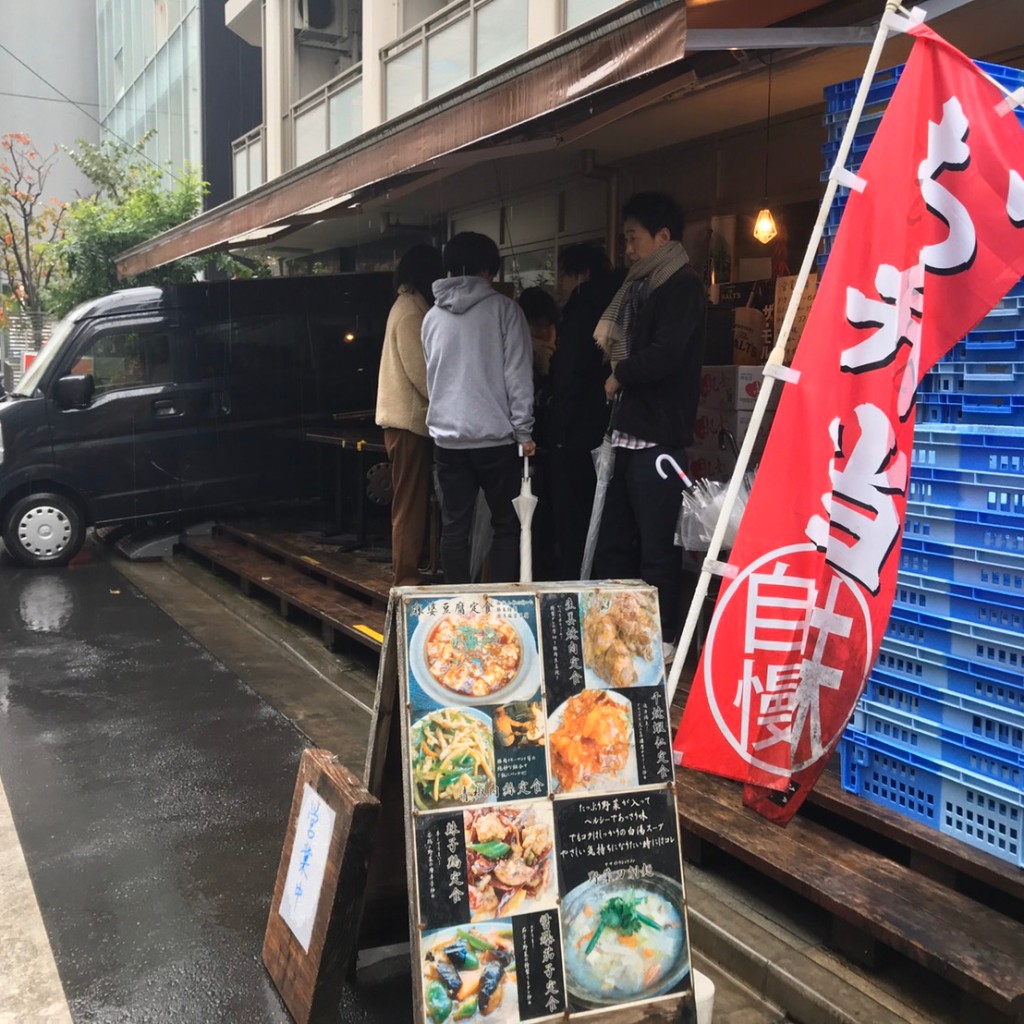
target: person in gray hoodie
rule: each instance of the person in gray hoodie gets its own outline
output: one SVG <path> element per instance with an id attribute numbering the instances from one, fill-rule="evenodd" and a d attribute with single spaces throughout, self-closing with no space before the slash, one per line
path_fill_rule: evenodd
<path id="1" fill-rule="evenodd" d="M 491 238 L 471 231 L 454 235 L 443 250 L 444 268 L 448 276 L 433 283 L 435 303 L 423 320 L 422 337 L 427 370 L 428 409 L 426 423 L 435 445 L 435 466 L 442 516 L 441 558 L 447 584 L 470 583 L 470 537 L 477 493 L 482 488 L 489 508 L 493 532 L 490 565 L 491 582 L 518 581 L 519 523 L 512 502 L 519 492 L 521 475 L 517 446 L 533 456 L 533 357 L 530 330 L 519 305 L 492 288 L 500 263 L 498 248 Z"/>

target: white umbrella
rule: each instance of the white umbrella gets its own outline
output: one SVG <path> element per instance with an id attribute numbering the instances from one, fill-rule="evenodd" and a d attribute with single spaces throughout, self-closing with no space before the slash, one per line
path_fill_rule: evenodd
<path id="1" fill-rule="evenodd" d="M 524 463 L 520 494 L 512 501 L 521 525 L 520 538 L 520 582 L 529 583 L 533 581 L 532 566 L 532 518 L 539 499 L 532 493 L 532 484 L 529 474 L 529 457 L 524 455 Z"/>
<path id="2" fill-rule="evenodd" d="M 596 482 L 595 491 L 580 573 L 580 580 L 586 581 L 591 578 L 593 564 L 608 485 L 614 471 L 615 459 L 615 450 L 612 444 L 611 436 L 620 394 L 616 393 L 612 401 L 612 409 L 607 430 L 600 447 L 592 451 L 595 468 Z"/>

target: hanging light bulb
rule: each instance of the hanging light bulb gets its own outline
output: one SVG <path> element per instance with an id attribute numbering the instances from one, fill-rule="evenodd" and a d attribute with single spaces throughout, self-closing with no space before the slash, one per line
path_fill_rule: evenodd
<path id="1" fill-rule="evenodd" d="M 765 207 L 758 212 L 753 231 L 754 238 L 763 244 L 766 244 L 772 241 L 778 233 L 776 224 L 773 216 L 769 208 Z"/>
<path id="2" fill-rule="evenodd" d="M 767 202 L 768 188 L 769 153 L 770 135 L 772 70 L 771 56 L 768 58 L 768 80 L 765 155 L 765 171 L 764 204 L 757 215 L 753 231 L 754 238 L 762 244 L 769 244 L 778 234 L 776 223 Z"/>

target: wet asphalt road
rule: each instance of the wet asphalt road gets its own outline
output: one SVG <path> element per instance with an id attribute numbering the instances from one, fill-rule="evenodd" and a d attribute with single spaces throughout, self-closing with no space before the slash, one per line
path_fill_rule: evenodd
<path id="1" fill-rule="evenodd" d="M 25 571 L 0 563 L 0 772 L 70 1009 L 76 1022 L 284 1022 L 290 1020 L 262 966 L 260 952 L 299 755 L 306 743 L 297 730 L 195 642 L 106 563 L 90 561 L 67 570 Z"/>

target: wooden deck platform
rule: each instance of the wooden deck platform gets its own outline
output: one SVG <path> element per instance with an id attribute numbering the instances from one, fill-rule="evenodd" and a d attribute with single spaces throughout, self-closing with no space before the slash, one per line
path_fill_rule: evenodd
<path id="1" fill-rule="evenodd" d="M 825 774 L 799 815 L 783 830 L 743 808 L 738 785 L 685 770 L 678 778 L 678 805 L 689 858 L 706 859 L 720 850 L 826 910 L 832 922 L 832 945 L 850 958 L 869 966 L 892 949 L 954 983 L 961 993 L 961 1019 L 967 1024 L 1024 1024 L 1024 871 L 844 791 L 835 774 Z M 349 640 L 379 650 L 390 585 L 389 567 L 318 541 L 314 536 L 286 532 L 263 523 L 222 525 L 212 537 L 189 539 L 184 544 L 192 555 L 236 579 L 243 590 L 276 600 L 285 617 L 300 612 L 319 622 L 324 642 L 330 647 Z M 684 685 L 672 710 L 677 719 L 685 696 Z"/>

